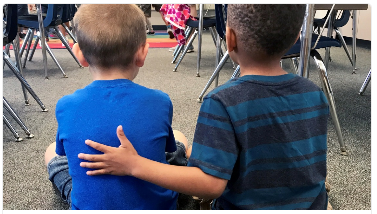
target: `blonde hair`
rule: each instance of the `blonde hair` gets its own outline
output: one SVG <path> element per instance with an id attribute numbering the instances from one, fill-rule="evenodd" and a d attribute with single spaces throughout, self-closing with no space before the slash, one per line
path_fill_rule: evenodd
<path id="1" fill-rule="evenodd" d="M 136 5 L 128 4 L 88 4 L 86 5 L 81 5 L 75 15 L 73 21 L 79 47 L 90 66 L 105 68 L 110 68 L 114 67 L 121 68 L 126 68 L 133 62 L 135 54 L 141 46 L 145 45 L 146 41 L 146 30 L 145 17 L 142 11 Z"/>

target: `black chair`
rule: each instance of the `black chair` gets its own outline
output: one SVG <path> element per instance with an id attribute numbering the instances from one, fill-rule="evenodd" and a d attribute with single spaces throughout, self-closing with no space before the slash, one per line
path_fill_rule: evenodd
<path id="1" fill-rule="evenodd" d="M 194 29 L 194 32 L 190 39 L 187 43 L 187 45 L 179 45 L 176 49 L 173 54 L 173 59 L 172 64 L 175 63 L 175 62 L 183 48 L 184 48 L 183 52 L 176 65 L 173 71 L 176 72 L 178 67 L 182 61 L 186 54 L 188 49 L 192 44 L 198 33 L 199 21 L 200 20 L 193 20 L 189 19 L 186 24 L 187 27 L 185 35 L 186 35 L 186 40 Z M 212 35 L 213 35 L 213 31 L 216 31 L 215 27 L 216 23 L 216 19 L 213 17 L 203 17 L 203 29 L 206 28 L 210 30 Z M 197 72 L 197 76 L 201 76 L 198 74 Z"/>
<path id="2" fill-rule="evenodd" d="M 9 5 L 5 5 L 6 9 L 6 13 L 4 18 L 5 26 L 3 37 L 3 46 L 11 44 L 13 41 L 13 47 L 15 55 L 17 62 L 17 67 L 10 59 L 6 51 L 7 50 L 3 50 L 3 59 L 4 63 L 8 65 L 11 70 L 21 83 L 25 98 L 25 105 L 30 105 L 29 101 L 27 97 L 27 91 L 29 92 L 40 106 L 43 112 L 48 111 L 33 90 L 27 82 L 23 77 L 21 72 L 22 68 L 19 56 L 19 42 L 18 28 L 17 21 L 17 5 L 11 4 Z M 26 133 L 28 138 L 35 137 L 29 130 L 16 113 L 4 97 L 3 98 L 3 106 L 5 109 L 14 119 L 21 127 Z M 22 139 L 18 134 L 9 121 L 3 111 L 3 121 L 13 134 L 17 141 L 21 141 Z M 6 90 L 6 88 L 3 89 Z"/>
<path id="3" fill-rule="evenodd" d="M 336 35 L 335 39 L 339 40 L 348 57 L 350 61 L 352 66 L 353 66 L 354 62 L 353 61 L 342 34 L 340 32 L 339 28 L 342 27 L 347 24 L 349 20 L 351 15 L 349 10 L 341 10 L 339 11 L 334 11 L 333 14 L 336 14 L 336 17 L 333 17 L 332 23 L 333 27 L 333 29 L 336 33 Z M 316 30 L 319 35 L 321 31 L 321 28 L 326 28 L 330 27 L 328 21 L 325 26 L 326 19 L 327 20 L 330 13 L 330 10 L 328 10 L 326 16 L 320 19 L 316 18 L 315 18 L 313 22 L 313 28 L 315 32 Z M 329 58 L 330 60 L 331 62 L 331 58 Z"/>
<path id="4" fill-rule="evenodd" d="M 77 41 L 70 28 L 67 27 L 65 23 L 71 21 L 73 21 L 72 20 L 74 16 L 77 11 L 75 4 L 66 4 L 62 5 L 62 7 L 63 9 L 61 18 L 62 22 L 61 24 L 65 29 L 66 31 L 70 36 L 73 39 L 74 43 L 77 43 Z"/>

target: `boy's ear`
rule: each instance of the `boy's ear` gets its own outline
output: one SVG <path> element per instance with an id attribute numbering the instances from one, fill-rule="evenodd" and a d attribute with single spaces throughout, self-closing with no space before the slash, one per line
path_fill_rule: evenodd
<path id="1" fill-rule="evenodd" d="M 144 44 L 146 45 L 140 47 L 136 54 L 135 59 L 135 63 L 137 67 L 142 67 L 144 64 L 148 51 L 149 47 L 149 43 Z"/>
<path id="2" fill-rule="evenodd" d="M 89 63 L 88 63 L 83 55 L 83 54 L 78 44 L 79 43 L 75 43 L 72 48 L 72 50 L 74 54 L 80 63 L 83 67 L 88 67 L 89 65 Z"/>
<path id="3" fill-rule="evenodd" d="M 237 44 L 235 32 L 233 29 L 227 26 L 226 29 L 226 40 L 227 48 L 228 52 L 232 52 L 236 47 L 237 49 Z"/>

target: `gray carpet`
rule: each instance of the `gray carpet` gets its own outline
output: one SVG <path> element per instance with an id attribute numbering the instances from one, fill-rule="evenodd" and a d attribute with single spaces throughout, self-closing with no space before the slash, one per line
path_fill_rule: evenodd
<path id="1" fill-rule="evenodd" d="M 27 126 L 36 137 L 26 140 L 26 135 L 12 119 L 11 122 L 24 140 L 20 142 L 15 142 L 12 133 L 3 124 L 3 210 L 55 210 L 68 209 L 67 205 L 57 195 L 47 177 L 44 161 L 44 153 L 47 146 L 54 141 L 57 125 L 54 114 L 56 102 L 63 96 L 83 87 L 91 82 L 91 77 L 87 68 L 80 69 L 66 49 L 57 50 L 52 50 L 69 78 L 64 78 L 55 64 L 48 55 L 49 80 L 44 79 L 44 74 L 41 51 L 37 50 L 32 61 L 27 63 L 24 73 L 26 79 L 32 87 L 49 111 L 44 113 L 33 98 L 29 94 L 30 106 L 25 106 L 21 85 L 6 65 L 3 72 L 3 94 Z M 357 63 L 358 71 L 352 75 L 352 67 L 343 49 L 339 48 L 332 48 L 331 53 L 332 61 L 329 65 L 328 72 L 336 103 L 339 120 L 342 128 L 344 140 L 349 152 L 349 156 L 341 156 L 337 137 L 331 120 L 329 120 L 328 139 L 328 172 L 331 189 L 329 196 L 329 200 L 335 210 L 371 210 L 371 83 L 363 96 L 357 94 L 371 66 L 371 48 L 358 46 L 357 53 Z M 204 32 L 203 41 L 200 77 L 196 77 L 196 68 L 197 52 L 188 53 L 176 72 L 173 72 L 172 55 L 167 49 L 159 48 L 150 49 L 144 66 L 140 71 L 134 82 L 150 88 L 159 89 L 169 94 L 174 106 L 173 128 L 181 131 L 192 141 L 197 117 L 200 105 L 196 100 L 214 70 L 215 62 L 215 47 L 209 32 Z M 232 73 L 232 64 L 227 62 L 220 74 L 219 83 L 223 83 L 229 79 Z M 310 79 L 319 85 L 317 69 L 311 61 Z M 288 71 L 292 71 L 291 60 L 283 60 L 283 67 Z M 197 39 L 193 45 L 197 48 Z M 189 210 L 195 206 L 186 206 Z M 15 56 L 11 51 L 13 61 Z M 320 54 L 325 54 L 321 49 Z"/>

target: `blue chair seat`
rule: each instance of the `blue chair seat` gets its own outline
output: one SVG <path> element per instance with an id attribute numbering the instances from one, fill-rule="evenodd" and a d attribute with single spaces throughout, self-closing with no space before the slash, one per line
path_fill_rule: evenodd
<path id="1" fill-rule="evenodd" d="M 323 36 L 321 36 L 315 48 L 316 49 L 324 48 L 329 47 L 341 47 L 341 43 L 338 40 Z M 284 56 L 283 58 L 293 55 L 300 54 L 301 46 L 301 40 L 299 39 L 290 49 Z M 318 37 L 318 35 L 316 34 L 312 34 L 312 38 L 311 47 L 313 47 Z"/>
<path id="2" fill-rule="evenodd" d="M 205 28 L 212 27 L 216 25 L 216 19 L 214 18 L 203 18 L 203 28 Z M 199 26 L 199 21 L 195 21 L 191 19 L 189 19 L 186 23 L 186 25 L 194 28 L 198 28 Z"/>

